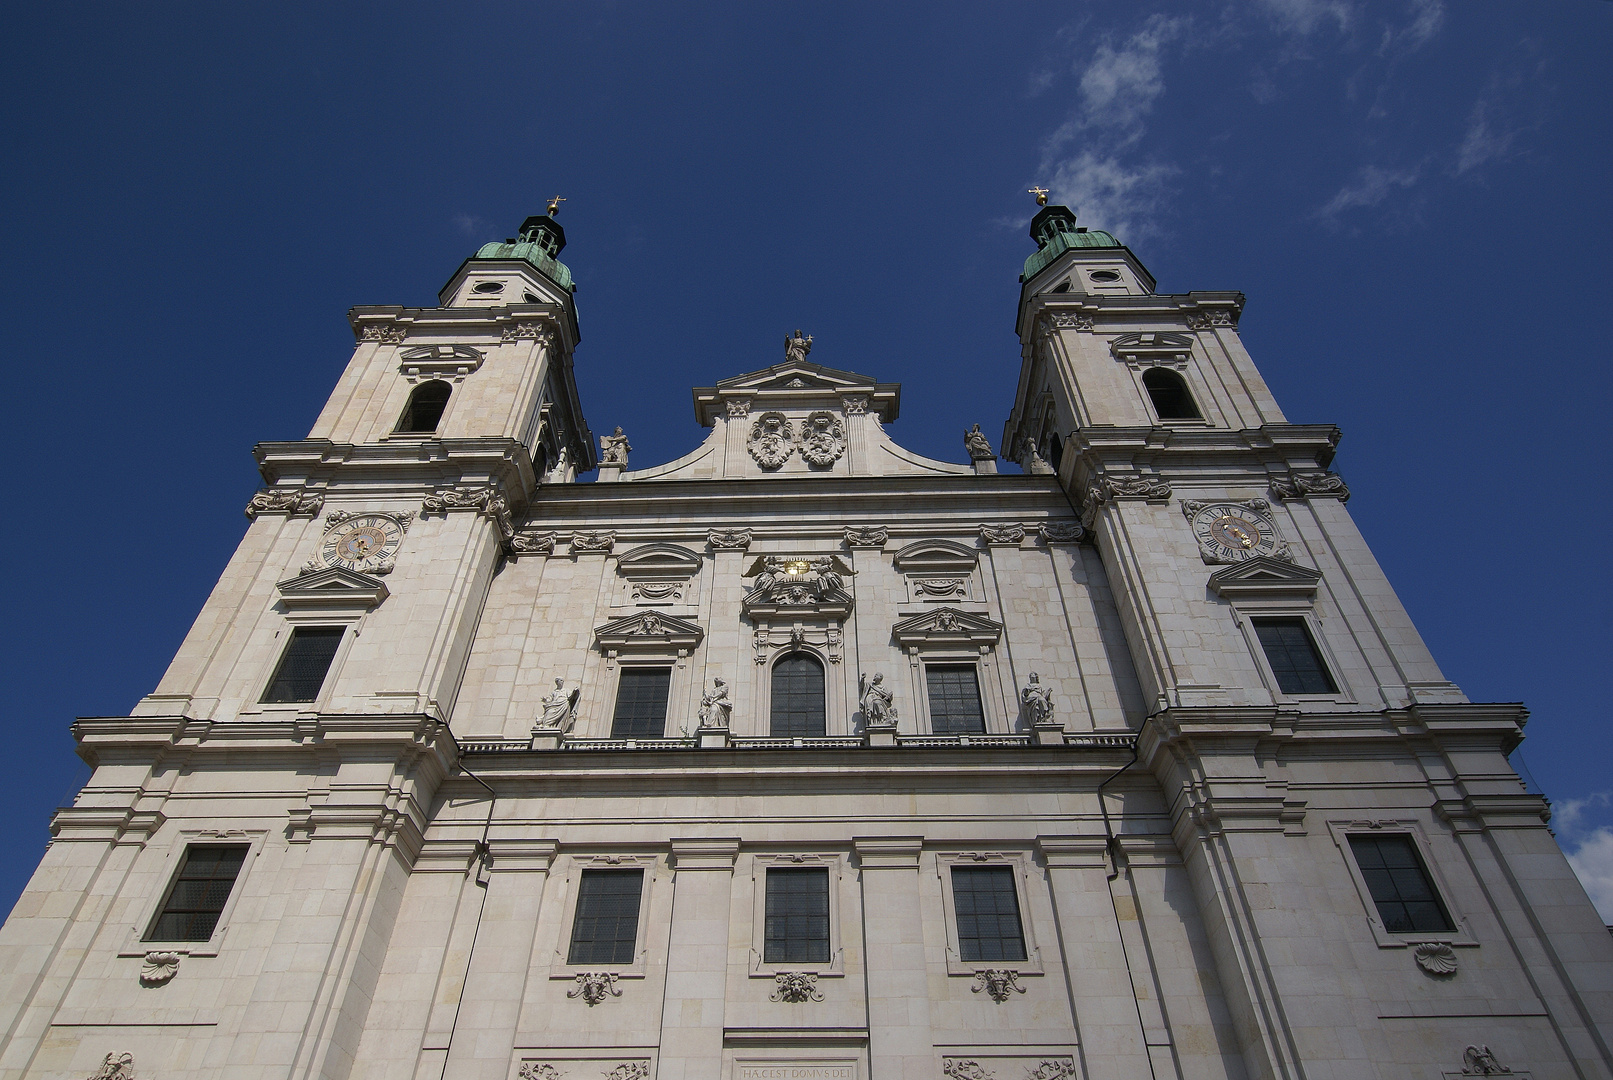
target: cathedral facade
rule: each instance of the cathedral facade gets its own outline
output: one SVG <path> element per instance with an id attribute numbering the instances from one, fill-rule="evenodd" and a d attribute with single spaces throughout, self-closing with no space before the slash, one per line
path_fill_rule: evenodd
<path id="1" fill-rule="evenodd" d="M 307 438 L 255 448 L 265 487 L 250 500 L 246 535 L 161 682 L 128 716 L 80 718 L 73 730 L 93 777 L 52 823 L 53 843 L 0 935 L 4 1030 L 0 1078 L 335 1080 L 1278 1080 L 1613 1077 L 1613 943 L 1507 759 L 1527 719 L 1521 705 L 1472 703 L 1443 676 L 1351 519 L 1332 425 L 1288 422 L 1241 343 L 1239 292 L 1162 293 L 1133 252 L 1054 205 L 1036 215 L 1017 319 L 1024 360 L 998 452 L 977 425 L 953 462 L 928 459 L 895 442 L 901 386 L 817 362 L 799 330 L 766 365 L 692 391 L 705 441 L 682 459 L 637 468 L 627 434 L 591 435 L 571 371 L 579 330 L 554 207 L 460 265 L 432 308 L 353 308 L 354 356 Z"/>

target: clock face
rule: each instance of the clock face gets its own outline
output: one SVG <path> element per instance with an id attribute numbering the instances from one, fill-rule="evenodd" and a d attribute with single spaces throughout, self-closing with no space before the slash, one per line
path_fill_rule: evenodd
<path id="1" fill-rule="evenodd" d="M 1250 558 L 1275 555 L 1279 544 L 1274 524 L 1264 515 L 1239 503 L 1210 504 L 1199 510 L 1192 519 L 1192 528 L 1204 554 L 1215 561 L 1240 562 Z"/>
<path id="2" fill-rule="evenodd" d="M 343 567 L 361 572 L 388 571 L 401 544 L 403 529 L 396 520 L 387 515 L 371 514 L 349 518 L 327 531 L 320 547 L 320 560 L 330 567 Z"/>

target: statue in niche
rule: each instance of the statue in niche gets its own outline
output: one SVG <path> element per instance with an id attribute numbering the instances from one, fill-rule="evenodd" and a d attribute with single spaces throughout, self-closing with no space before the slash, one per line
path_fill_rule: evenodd
<path id="1" fill-rule="evenodd" d="M 1049 687 L 1042 685 L 1036 672 L 1030 672 L 1028 684 L 1021 690 L 1020 695 L 1026 718 L 1032 725 L 1051 723 L 1054 717 L 1055 707 Z"/>
<path id="2" fill-rule="evenodd" d="M 600 444 L 602 452 L 601 464 L 626 466 L 628 461 L 628 453 L 632 448 L 621 427 L 617 425 L 613 434 L 600 437 Z"/>
<path id="3" fill-rule="evenodd" d="M 977 422 L 964 436 L 965 445 L 971 460 L 995 460 L 996 455 L 987 438 L 981 431 Z"/>
<path id="4" fill-rule="evenodd" d="M 859 678 L 859 689 L 861 696 L 861 708 L 866 726 L 894 726 L 898 720 L 892 691 L 883 686 L 883 673 L 875 673 L 871 681 L 864 672 Z"/>
<path id="5" fill-rule="evenodd" d="M 813 339 L 811 335 L 803 337 L 801 330 L 797 329 L 793 337 L 786 337 L 786 363 L 793 363 L 805 362 L 807 356 L 811 351 Z"/>
<path id="6" fill-rule="evenodd" d="M 712 691 L 703 696 L 698 714 L 701 728 L 729 728 L 733 706 L 726 681 L 720 677 L 715 677 Z"/>
<path id="7" fill-rule="evenodd" d="M 575 708 L 580 695 L 580 688 L 566 689 L 563 677 L 555 677 L 553 691 L 542 700 L 543 709 L 538 728 L 558 730 L 563 733 L 569 731 L 575 720 Z"/>

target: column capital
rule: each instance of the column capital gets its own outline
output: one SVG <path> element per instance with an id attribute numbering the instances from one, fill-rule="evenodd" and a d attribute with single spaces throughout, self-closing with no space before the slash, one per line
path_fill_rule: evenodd
<path id="1" fill-rule="evenodd" d="M 1101 836 L 1038 836 L 1036 840 L 1037 846 L 1049 868 L 1065 868 L 1078 869 L 1107 868 L 1105 838 Z"/>
<path id="2" fill-rule="evenodd" d="M 558 849 L 557 843 L 549 840 L 503 839 L 494 837 L 489 840 L 490 870 L 495 873 L 510 872 L 548 872 Z"/>
<path id="3" fill-rule="evenodd" d="M 670 842 L 674 869 L 678 872 L 693 870 L 717 870 L 732 871 L 740 842 L 738 838 L 675 838 Z"/>
<path id="4" fill-rule="evenodd" d="M 917 869 L 923 842 L 923 837 L 857 837 L 853 839 L 854 848 L 863 869 Z"/>

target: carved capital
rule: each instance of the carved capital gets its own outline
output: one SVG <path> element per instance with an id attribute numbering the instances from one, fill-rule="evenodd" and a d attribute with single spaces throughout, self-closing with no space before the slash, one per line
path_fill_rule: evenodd
<path id="1" fill-rule="evenodd" d="M 1189 310 L 1183 313 L 1187 327 L 1194 330 L 1204 330 L 1221 327 L 1236 328 L 1238 312 L 1230 308 L 1209 308 L 1211 309 Z"/>
<path id="2" fill-rule="evenodd" d="M 508 541 L 508 549 L 512 555 L 535 554 L 553 554 L 557 537 L 552 531 L 543 533 L 516 533 Z"/>
<path id="3" fill-rule="evenodd" d="M 751 400 L 747 398 L 731 398 L 726 401 L 726 415 L 732 419 L 743 419 L 749 415 Z"/>
<path id="4" fill-rule="evenodd" d="M 709 530 L 707 536 L 707 544 L 715 550 L 746 550 L 752 541 L 752 530 L 747 528 L 732 530 Z"/>
<path id="5" fill-rule="evenodd" d="M 554 344 L 555 336 L 553 325 L 546 320 L 522 320 L 503 327 L 501 340 L 505 342 L 524 340 L 534 340 L 545 347 Z"/>
<path id="6" fill-rule="evenodd" d="M 615 531 L 585 532 L 578 532 L 572 534 L 569 547 L 573 553 L 588 552 L 609 553 L 613 548 L 616 537 Z"/>
<path id="7" fill-rule="evenodd" d="M 979 525 L 979 532 L 982 540 L 988 545 L 1017 545 L 1022 542 L 1026 534 L 1025 527 L 1017 522 L 997 525 L 983 524 Z"/>
<path id="8" fill-rule="evenodd" d="M 507 502 L 496 487 L 488 486 L 482 488 L 465 490 L 457 489 L 440 489 L 423 499 L 423 513 L 445 515 L 452 511 L 474 511 L 484 514 L 495 524 L 502 540 L 508 543 L 514 535 L 513 523 Z"/>
<path id="9" fill-rule="evenodd" d="M 408 332 L 405 326 L 394 323 L 364 323 L 359 329 L 359 340 L 387 344 L 400 344 L 405 341 Z"/>
<path id="10" fill-rule="evenodd" d="M 861 547 L 879 548 L 884 546 L 888 539 L 888 529 L 881 527 L 845 527 L 844 532 L 845 541 L 847 545 L 854 548 Z"/>
<path id="11" fill-rule="evenodd" d="M 249 520 L 255 520 L 259 514 L 269 512 L 281 512 L 291 516 L 317 516 L 323 506 L 324 496 L 322 491 L 299 487 L 295 488 L 264 488 L 254 495 L 244 511 Z"/>
<path id="12" fill-rule="evenodd" d="M 1330 472 L 1319 472 L 1307 473 L 1291 472 L 1284 476 L 1275 476 L 1270 479 L 1270 488 L 1274 496 L 1283 501 L 1313 497 L 1331 497 L 1347 501 L 1350 494 L 1347 486 L 1338 474 Z"/>
<path id="13" fill-rule="evenodd" d="M 865 395 L 847 395 L 842 398 L 842 407 L 846 415 L 864 415 L 868 412 L 869 398 Z"/>

